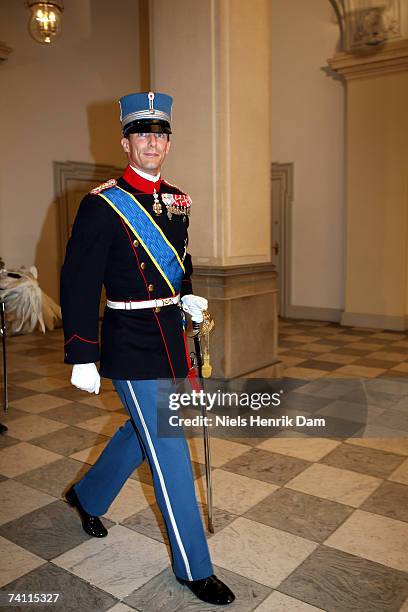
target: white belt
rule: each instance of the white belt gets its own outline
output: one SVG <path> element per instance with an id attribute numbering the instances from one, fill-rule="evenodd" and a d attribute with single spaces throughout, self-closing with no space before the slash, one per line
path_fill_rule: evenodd
<path id="1" fill-rule="evenodd" d="M 172 305 L 177 304 L 180 300 L 180 296 L 178 293 L 176 296 L 172 297 L 161 298 L 143 301 L 115 301 L 107 300 L 107 306 L 114 309 L 135 310 L 139 309 L 154 308 Z"/>

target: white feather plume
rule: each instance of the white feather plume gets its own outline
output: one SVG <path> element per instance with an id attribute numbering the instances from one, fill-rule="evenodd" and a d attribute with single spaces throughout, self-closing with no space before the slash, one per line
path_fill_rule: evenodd
<path id="1" fill-rule="evenodd" d="M 54 324 L 56 319 L 61 319 L 61 311 L 59 306 L 48 296 L 42 291 L 37 280 L 38 276 L 37 267 L 33 266 L 29 269 L 23 267 L 10 271 L 3 271 L 0 274 L 0 296 L 4 301 L 8 320 L 12 334 L 29 333 L 33 331 L 38 326 L 44 334 L 46 329 L 54 329 Z M 19 278 L 14 278 L 7 273 L 19 274 Z"/>

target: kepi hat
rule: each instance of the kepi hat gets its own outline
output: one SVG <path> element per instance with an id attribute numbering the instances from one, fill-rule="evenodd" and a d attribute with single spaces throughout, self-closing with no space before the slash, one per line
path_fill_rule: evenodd
<path id="1" fill-rule="evenodd" d="M 169 134 L 171 133 L 171 118 L 173 98 L 167 94 L 151 92 L 146 92 L 129 94 L 120 98 L 119 102 L 120 110 L 120 120 L 122 124 L 123 131 L 123 135 L 126 136 L 131 133 L 154 132 L 163 132 Z"/>

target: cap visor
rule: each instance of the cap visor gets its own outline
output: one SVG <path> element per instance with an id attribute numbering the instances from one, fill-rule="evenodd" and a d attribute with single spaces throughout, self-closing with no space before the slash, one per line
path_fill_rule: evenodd
<path id="1" fill-rule="evenodd" d="M 170 125 L 167 121 L 159 120 L 138 120 L 128 124 L 123 128 L 123 132 L 125 136 L 132 133 L 163 133 L 172 134 L 171 130 Z"/>

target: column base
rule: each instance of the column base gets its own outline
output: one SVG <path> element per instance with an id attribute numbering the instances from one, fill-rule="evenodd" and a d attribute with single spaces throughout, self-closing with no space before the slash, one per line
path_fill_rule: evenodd
<path id="1" fill-rule="evenodd" d="M 277 275 L 274 266 L 270 263 L 233 266 L 194 266 L 193 285 L 195 294 L 208 298 L 210 311 L 215 323 L 215 329 L 210 335 L 210 347 L 211 363 L 213 367 L 212 378 L 262 377 L 269 378 L 280 376 L 282 371 L 282 364 L 277 357 L 278 322 L 277 307 Z"/>

